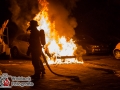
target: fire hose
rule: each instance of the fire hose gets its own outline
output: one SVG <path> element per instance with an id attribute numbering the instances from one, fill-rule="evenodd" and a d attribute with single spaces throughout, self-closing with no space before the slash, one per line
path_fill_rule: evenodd
<path id="1" fill-rule="evenodd" d="M 45 54 L 44 54 L 42 50 L 42 55 L 45 62 L 47 66 L 51 73 L 53 73 L 55 75 L 62 77 L 68 78 L 72 80 L 73 81 L 77 82 L 81 82 L 78 76 L 71 76 L 59 74 L 54 72 L 50 67 L 47 61 Z"/>

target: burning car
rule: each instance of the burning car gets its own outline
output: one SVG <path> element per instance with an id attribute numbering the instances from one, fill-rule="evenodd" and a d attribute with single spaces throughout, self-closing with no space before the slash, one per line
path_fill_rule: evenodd
<path id="1" fill-rule="evenodd" d="M 88 55 L 93 54 L 107 54 L 109 51 L 109 46 L 106 44 L 99 42 L 95 40 L 91 37 L 88 35 L 80 35 L 79 34 L 77 43 L 83 47 L 86 51 L 87 56 Z"/>
<path id="2" fill-rule="evenodd" d="M 26 57 L 31 58 L 31 56 L 27 56 L 26 52 L 27 52 L 29 44 L 29 42 L 28 42 L 30 34 L 28 33 L 24 33 L 17 35 L 13 41 L 11 45 L 11 57 L 14 59 L 21 57 Z M 86 52 L 81 46 L 77 45 L 78 50 L 75 50 L 74 53 L 75 56 L 71 55 L 65 56 L 67 55 L 63 55 L 61 56 L 60 54 L 53 52 L 52 53 L 49 49 L 49 44 L 50 43 L 46 44 L 44 51 L 46 51 L 44 53 L 48 56 L 46 58 L 48 59 L 49 57 L 49 60 L 53 60 L 57 63 L 59 62 L 54 60 L 56 60 L 56 58 L 63 60 L 61 61 L 65 61 L 66 58 L 69 58 L 69 61 L 67 62 L 71 62 L 70 59 L 71 58 L 76 58 L 77 59 L 76 62 L 80 59 L 82 60 L 82 55 L 86 53 Z M 55 49 L 55 47 L 52 47 L 52 49 Z M 64 52 L 68 52 L 70 51 L 66 51 Z M 61 63 L 60 60 L 59 63 Z"/>
<path id="3" fill-rule="evenodd" d="M 57 56 L 55 57 L 59 56 L 60 58 L 64 58 L 74 56 L 74 53 L 78 47 L 76 45 L 72 38 L 75 33 L 74 28 L 77 26 L 72 24 L 74 23 L 72 23 L 73 21 L 76 25 L 76 20 L 74 18 L 70 18 L 70 20 L 68 20 L 68 14 L 63 20 L 60 18 L 63 18 L 63 15 L 61 15 L 61 17 L 57 17 L 52 19 L 51 15 L 52 17 L 53 15 L 49 13 L 49 9 L 52 9 L 47 7 L 49 6 L 47 5 L 50 5 L 46 0 L 42 1 L 44 0 L 39 0 L 40 6 L 41 4 L 41 9 L 39 13 L 37 14 L 36 15 L 33 19 L 34 21 L 35 19 L 38 23 L 38 25 L 37 29 L 39 30 L 43 29 L 45 31 L 46 43 L 47 49 L 46 47 L 47 53 L 46 51 L 48 58 L 48 59 L 52 59 L 49 57 L 53 56 Z M 27 48 L 29 44 L 28 45 L 28 41 L 24 38 L 25 34 L 22 36 L 23 35 L 18 35 L 15 39 L 12 44 L 11 51 L 11 55 L 14 59 L 15 58 L 21 55 L 26 55 Z M 55 10 L 58 11 L 59 16 L 60 16 L 58 9 Z M 64 23 L 61 22 L 65 21 L 64 22 Z M 79 53 L 78 51 L 77 53 Z M 70 62 L 72 62 L 71 60 Z"/>

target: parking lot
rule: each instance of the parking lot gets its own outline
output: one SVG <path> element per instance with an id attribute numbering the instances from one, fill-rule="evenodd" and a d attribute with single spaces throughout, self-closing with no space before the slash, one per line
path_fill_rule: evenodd
<path id="1" fill-rule="evenodd" d="M 51 69 L 56 73 L 64 75 L 74 76 L 78 76 L 80 80 L 76 80 L 68 78 L 57 76 L 50 72 L 46 65 L 45 66 L 46 71 L 46 75 L 39 80 L 40 81 L 34 82 L 34 87 L 30 86 L 22 87 L 14 86 L 11 88 L 9 89 L 13 90 L 17 90 L 15 89 L 22 90 L 32 90 L 36 89 L 47 90 L 97 90 L 119 90 L 120 88 L 120 61 L 115 59 L 111 56 L 86 56 L 88 57 L 83 57 L 84 63 L 82 64 L 64 64 L 50 65 Z M 20 59 L 22 60 L 0 60 L 0 68 L 2 72 L 3 73 L 7 73 L 12 76 L 21 76 L 25 77 L 29 76 L 33 74 L 33 68 L 30 60 Z"/>

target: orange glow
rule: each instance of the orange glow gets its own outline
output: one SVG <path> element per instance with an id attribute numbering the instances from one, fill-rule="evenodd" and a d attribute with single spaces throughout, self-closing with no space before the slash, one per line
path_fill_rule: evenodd
<path id="1" fill-rule="evenodd" d="M 77 48 L 73 40 L 72 39 L 68 40 L 66 40 L 65 36 L 60 37 L 56 30 L 55 29 L 55 21 L 50 22 L 48 15 L 48 5 L 49 3 L 45 0 L 39 0 L 40 5 L 41 3 L 42 8 L 40 12 L 38 13 L 34 19 L 34 20 L 38 21 L 39 26 L 37 28 L 38 30 L 43 29 L 45 31 L 46 41 L 46 45 L 48 49 L 50 54 L 53 54 L 55 57 L 60 56 L 75 56 L 73 55 L 74 53 L 74 52 Z M 49 64 L 52 64 L 59 61 L 60 64 L 62 62 L 58 60 L 57 60 L 53 62 L 54 61 L 50 60 L 50 57 L 48 60 Z M 68 61 L 72 63 L 74 62 L 77 63 L 81 63 L 79 62 L 75 59 L 74 58 L 72 59 L 68 59 L 72 61 Z M 84 61 L 80 62 L 83 63 L 83 62 Z"/>

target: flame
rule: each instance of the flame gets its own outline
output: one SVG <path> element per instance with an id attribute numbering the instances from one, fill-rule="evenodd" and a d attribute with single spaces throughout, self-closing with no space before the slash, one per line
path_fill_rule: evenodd
<path id="1" fill-rule="evenodd" d="M 43 29 L 45 31 L 46 41 L 46 46 L 48 49 L 50 54 L 56 57 L 59 56 L 73 56 L 74 52 L 77 48 L 73 40 L 74 39 L 71 39 L 67 40 L 65 36 L 60 37 L 59 35 L 55 29 L 55 21 L 50 22 L 48 12 L 48 8 L 47 8 L 49 4 L 46 0 L 38 0 L 42 7 L 41 11 L 34 17 L 34 21 L 35 20 L 38 22 L 39 26 L 37 28 L 38 30 Z M 61 63 L 61 60 L 58 60 L 58 59 L 55 61 L 54 62 L 50 60 L 52 58 L 49 58 L 48 63 L 49 61 L 49 64 L 57 63 Z M 70 63 L 74 62 L 79 63 L 75 58 L 74 60 L 72 59 L 70 60 L 69 58 L 70 62 L 69 60 Z M 83 63 L 83 62 L 84 61 L 80 62 Z M 67 59 L 66 61 L 68 62 Z"/>

